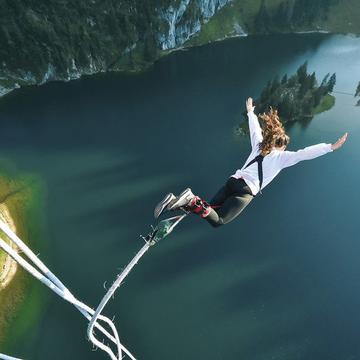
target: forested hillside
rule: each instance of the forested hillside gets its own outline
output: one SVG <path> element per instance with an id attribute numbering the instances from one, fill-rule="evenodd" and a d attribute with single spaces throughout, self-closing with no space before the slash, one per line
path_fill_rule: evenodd
<path id="1" fill-rule="evenodd" d="M 46 0 L 0 0 L 0 96 L 19 86 L 43 83 L 52 80 L 70 80 L 83 75 L 112 70 L 141 70 L 169 51 L 184 46 L 199 45 L 231 36 L 262 33 L 320 30 L 360 33 L 360 3 L 354 0 L 160 0 Z"/>

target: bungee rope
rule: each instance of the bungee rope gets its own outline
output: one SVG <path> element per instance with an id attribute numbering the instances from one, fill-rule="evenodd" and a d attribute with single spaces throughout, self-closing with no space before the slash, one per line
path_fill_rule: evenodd
<path id="1" fill-rule="evenodd" d="M 341 91 L 332 91 L 332 93 L 336 93 L 345 95 L 349 95 L 353 97 L 354 97 L 356 96 L 352 93 Z"/>
<path id="2" fill-rule="evenodd" d="M 108 302 L 113 296 L 115 292 L 121 285 L 126 277 L 141 258 L 149 249 L 152 246 L 170 234 L 173 230 L 188 214 L 186 211 L 185 214 L 165 219 L 159 222 L 157 226 L 152 228 L 151 232 L 146 237 L 140 236 L 145 242 L 143 246 L 129 263 L 120 274 L 118 274 L 116 279 L 99 304 L 88 325 L 87 334 L 93 344 L 107 352 L 113 360 L 117 360 L 112 354 L 108 352 L 108 349 L 103 348 L 103 344 L 95 338 L 93 330 L 98 318 L 101 318 L 101 313 Z"/>
<path id="3" fill-rule="evenodd" d="M 0 352 L 0 359 L 7 360 L 21 360 L 21 359 L 5 355 L 6 354 L 1 354 Z"/>
<path id="4" fill-rule="evenodd" d="M 35 266 L 26 260 L 21 256 L 8 244 L 4 240 L 0 238 L 0 247 L 22 267 L 35 278 L 41 282 L 63 299 L 72 304 L 80 311 L 89 322 L 86 334 L 95 347 L 99 348 L 108 354 L 112 360 L 119 360 L 123 358 L 122 353 L 126 354 L 131 360 L 136 360 L 127 348 L 121 344 L 117 330 L 115 326 L 111 320 L 105 316 L 100 314 L 117 289 L 123 282 L 130 272 L 140 259 L 149 249 L 152 246 L 170 234 L 173 230 L 188 214 L 186 211 L 184 214 L 165 219 L 159 222 L 150 232 L 146 237 L 141 236 L 145 243 L 135 256 L 118 276 L 103 298 L 95 311 L 85 304 L 77 299 L 65 286 L 45 265 L 32 251 L 4 222 L 0 220 L 0 228 L 8 237 L 31 261 Z M 117 356 L 110 346 L 97 339 L 95 335 L 95 328 L 99 330 L 108 339 L 116 345 L 117 349 Z M 0 359 L 9 360 L 22 360 L 20 359 L 0 354 Z M 108 325 L 111 330 L 111 334 L 98 322 L 99 320 Z"/>
<path id="5" fill-rule="evenodd" d="M 63 299 L 72 304 L 80 311 L 89 322 L 94 314 L 94 310 L 76 298 L 65 286 L 45 265 L 30 249 L 4 222 L 0 220 L 0 228 L 8 237 L 31 261 L 35 266 L 26 260 L 21 256 L 2 239 L 0 237 L 0 248 L 2 249 L 10 256 L 23 268 L 34 277 L 54 292 Z M 97 321 L 94 325 L 103 335 L 114 343 L 118 350 L 119 359 L 122 359 L 122 352 L 126 353 L 132 360 L 136 360 L 134 356 L 121 344 L 116 328 L 112 321 L 108 318 L 104 316 L 100 316 L 98 319 L 102 321 L 110 327 L 112 334 L 101 325 Z M 1 355 L 5 360 L 7 355 Z"/>

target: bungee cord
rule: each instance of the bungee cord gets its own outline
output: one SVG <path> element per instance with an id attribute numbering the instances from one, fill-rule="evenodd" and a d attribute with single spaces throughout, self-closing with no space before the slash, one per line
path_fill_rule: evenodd
<path id="1" fill-rule="evenodd" d="M 99 304 L 96 311 L 77 299 L 65 286 L 45 265 L 33 252 L 4 222 L 0 220 L 0 228 L 8 237 L 31 261 L 34 265 L 26 260 L 14 249 L 2 239 L 0 237 L 0 247 L 22 267 L 35 278 L 49 288 L 63 299 L 72 304 L 80 311 L 89 322 L 87 330 L 87 336 L 94 346 L 102 350 L 108 354 L 112 360 L 119 360 L 123 358 L 123 353 L 128 356 L 131 360 L 136 360 L 129 350 L 121 344 L 117 329 L 112 321 L 101 313 L 110 299 L 112 298 L 115 292 L 121 285 L 130 272 L 149 248 L 171 233 L 176 226 L 189 214 L 185 211 L 184 214 L 168 218 L 161 221 L 154 227 L 146 237 L 140 236 L 146 242 L 120 274 L 118 274 L 116 279 Z M 117 354 L 115 354 L 111 347 L 98 339 L 95 335 L 95 329 L 97 329 L 117 347 Z M 0 354 L 0 359 L 9 360 L 22 360 L 20 359 Z M 103 326 L 99 324 L 99 320 L 105 323 L 111 329 L 111 333 L 106 330 Z"/>
<path id="2" fill-rule="evenodd" d="M 4 240 L 0 238 L 0 248 L 2 249 L 10 256 L 23 268 L 35 278 L 49 288 L 63 299 L 72 304 L 80 311 L 89 322 L 94 314 L 94 310 L 76 298 L 65 286 L 45 265 L 31 250 L 4 222 L 0 220 L 0 228 L 8 237 L 29 259 L 35 266 L 26 260 L 21 256 L 8 244 Z M 118 359 L 122 359 L 122 352 L 126 353 L 132 360 L 136 360 L 134 356 L 121 344 L 116 327 L 110 319 L 104 316 L 99 316 L 98 319 L 104 322 L 111 329 L 111 333 L 105 329 L 102 325 L 97 322 L 94 325 L 103 335 L 116 345 L 118 352 Z M 5 354 L 3 359 L 6 359 Z M 102 344 L 103 347 L 107 345 Z"/>
<path id="3" fill-rule="evenodd" d="M 355 95 L 353 93 L 341 91 L 332 91 L 332 93 L 336 93 L 345 95 L 349 95 L 353 97 L 355 97 Z"/>
<path id="4" fill-rule="evenodd" d="M 0 359 L 7 360 L 21 360 L 21 359 L 13 357 L 3 354 L 0 353 Z"/>
<path id="5" fill-rule="evenodd" d="M 170 234 L 173 230 L 188 214 L 186 211 L 184 214 L 165 219 L 159 222 L 150 232 L 146 237 L 140 236 L 145 242 L 143 246 L 129 263 L 118 276 L 101 301 L 88 325 L 87 334 L 92 343 L 109 354 L 112 360 L 117 360 L 103 345 L 94 335 L 94 331 L 93 330 L 98 318 L 101 318 L 101 313 L 108 302 L 114 295 L 116 291 L 121 285 L 132 269 L 149 249 L 152 246 Z"/>

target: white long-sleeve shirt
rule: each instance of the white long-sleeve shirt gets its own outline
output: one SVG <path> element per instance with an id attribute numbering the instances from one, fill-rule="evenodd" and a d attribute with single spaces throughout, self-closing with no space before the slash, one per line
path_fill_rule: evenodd
<path id="1" fill-rule="evenodd" d="M 297 151 L 287 151 L 274 148 L 269 154 L 265 156 L 262 163 L 263 169 L 263 180 L 262 189 L 266 187 L 279 173 L 284 168 L 294 165 L 300 161 L 313 159 L 332 151 L 331 144 L 325 143 L 322 143 L 313 145 Z M 260 154 L 259 143 L 261 143 L 263 139 L 262 132 L 257 116 L 252 111 L 248 113 L 250 137 L 252 150 L 243 167 L 230 176 L 237 178 L 243 178 L 246 183 L 250 188 L 253 194 L 256 195 L 259 191 L 258 163 L 256 162 L 245 169 L 246 165 L 258 155 Z"/>

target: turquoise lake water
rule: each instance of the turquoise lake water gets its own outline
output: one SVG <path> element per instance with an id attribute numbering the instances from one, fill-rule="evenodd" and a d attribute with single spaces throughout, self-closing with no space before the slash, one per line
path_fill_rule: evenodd
<path id="1" fill-rule="evenodd" d="M 1 137 L 0 156 L 13 162 L 20 170 L 40 174 L 48 186 L 47 209 L 50 251 L 39 255 L 77 296 L 92 306 L 96 306 L 105 292 L 103 284 L 109 285 L 143 243 L 137 236 L 148 233 L 154 205 L 168 191 L 179 192 L 189 186 L 202 197 L 210 198 L 234 171 L 242 166 L 250 150 L 249 139 L 234 135 L 234 129 L 240 121 L 247 95 L 257 97 L 268 80 L 277 74 L 291 74 L 307 59 L 309 71 L 315 71 L 319 81 L 328 72 L 337 74 L 336 91 L 354 93 L 360 78 L 360 39 L 352 36 L 315 34 L 265 36 L 234 39 L 173 54 L 161 60 L 145 73 L 129 75 L 111 73 L 66 83 L 51 83 L 45 86 L 22 89 L 0 100 Z M 289 128 L 290 151 L 321 142 L 334 142 L 346 131 L 350 132 L 348 142 L 341 150 L 285 170 L 252 202 L 241 216 L 229 225 L 215 230 L 195 216 L 187 218 L 172 235 L 150 251 L 132 273 L 104 313 L 111 317 L 116 314 L 115 321 L 124 344 L 140 359 L 153 360 L 214 359 L 279 360 L 359 360 L 360 285 L 359 200 L 360 109 L 352 96 L 336 93 L 336 106 L 306 123 L 296 123 Z M 100 351 L 94 352 L 85 337 L 86 323 L 80 313 L 51 293 L 48 304 L 32 333 L 25 339 L 20 339 L 13 355 L 35 360 L 90 359 L 107 359 Z"/>

